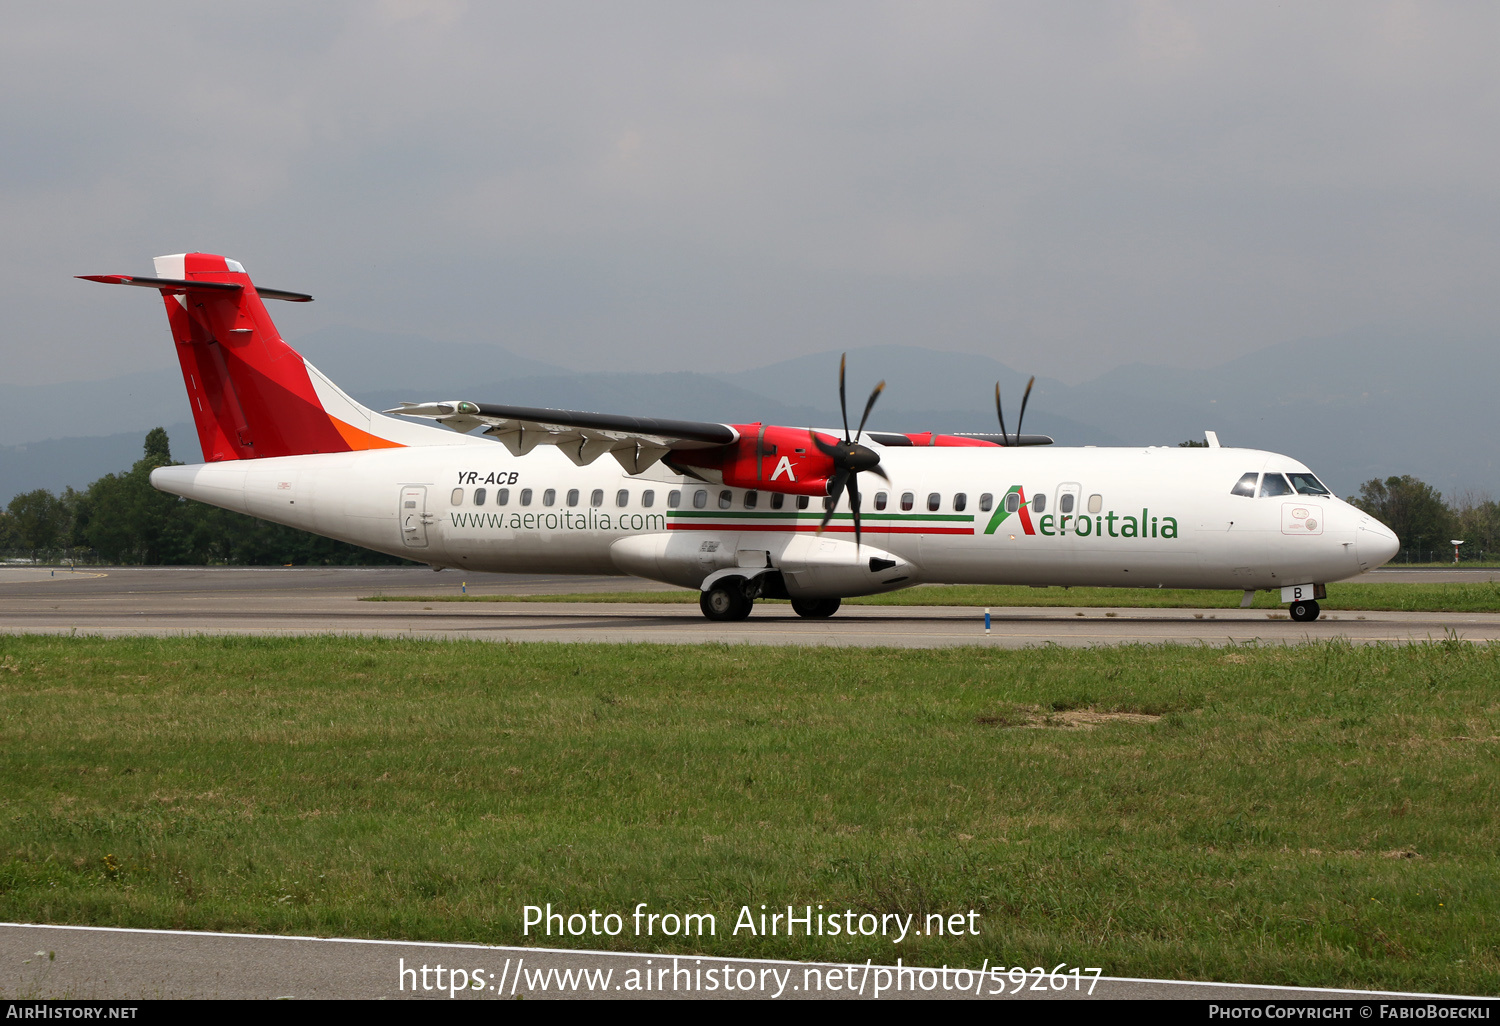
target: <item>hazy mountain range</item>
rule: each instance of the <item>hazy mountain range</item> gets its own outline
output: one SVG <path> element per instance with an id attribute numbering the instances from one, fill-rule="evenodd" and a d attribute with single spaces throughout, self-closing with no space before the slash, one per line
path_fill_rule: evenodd
<path id="1" fill-rule="evenodd" d="M 1272 449 L 1300 458 L 1346 496 L 1371 477 L 1410 472 L 1450 494 L 1463 489 L 1500 493 L 1492 389 L 1500 377 L 1500 354 L 1491 340 L 1417 337 L 1410 333 L 1367 331 L 1279 345 L 1205 370 L 1135 364 L 1112 369 L 1078 386 L 1038 378 L 1024 426 L 1073 445 L 1174 444 L 1215 429 L 1225 445 Z M 820 353 L 741 372 L 584 373 L 485 345 L 451 344 L 415 337 L 339 328 L 307 335 L 293 344 L 350 393 L 378 410 L 405 400 L 468 399 L 693 419 L 836 425 L 838 353 Z M 140 455 L 142 436 L 151 426 L 167 425 L 178 460 L 200 458 L 182 383 L 174 369 L 136 373 L 107 380 L 47 386 L 0 386 L 0 500 L 33 488 L 81 487 L 104 473 L 125 469 Z M 870 425 L 883 430 L 994 431 L 993 383 L 1001 381 L 1012 431 L 1026 372 L 985 357 L 889 345 L 849 351 L 849 402 L 855 419 L 877 377 L 888 382 Z"/>

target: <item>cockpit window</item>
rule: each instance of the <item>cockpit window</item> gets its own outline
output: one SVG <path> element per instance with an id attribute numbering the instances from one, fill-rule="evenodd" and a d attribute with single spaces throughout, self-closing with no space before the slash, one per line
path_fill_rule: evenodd
<path id="1" fill-rule="evenodd" d="M 1262 478 L 1260 492 L 1260 497 L 1272 497 L 1292 494 L 1292 489 L 1283 476 L 1277 473 L 1265 473 Z"/>
<path id="2" fill-rule="evenodd" d="M 1233 496 L 1255 497 L 1258 474 L 1254 472 L 1248 472 L 1243 475 L 1230 491 Z"/>
<path id="3" fill-rule="evenodd" d="M 1332 493 L 1311 473 L 1288 473 L 1292 485 L 1298 494 L 1328 496 Z"/>

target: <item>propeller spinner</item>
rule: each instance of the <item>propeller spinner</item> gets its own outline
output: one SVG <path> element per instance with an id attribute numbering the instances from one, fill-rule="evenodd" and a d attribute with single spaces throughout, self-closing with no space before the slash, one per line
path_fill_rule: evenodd
<path id="1" fill-rule="evenodd" d="M 859 443 L 867 419 L 875 403 L 885 386 L 885 381 L 879 382 L 870 395 L 854 436 L 850 439 L 847 412 L 845 383 L 846 353 L 841 358 L 839 374 L 839 393 L 844 432 L 844 438 L 838 443 L 826 443 L 813 432 L 809 433 L 816 448 L 831 460 L 835 469 L 829 488 L 830 499 L 823 519 L 818 529 L 819 535 L 828 526 L 839 499 L 847 487 L 852 512 L 857 548 L 861 539 L 861 499 L 857 484 L 858 473 L 866 472 L 873 473 L 889 483 L 889 479 L 880 466 L 879 454 Z"/>

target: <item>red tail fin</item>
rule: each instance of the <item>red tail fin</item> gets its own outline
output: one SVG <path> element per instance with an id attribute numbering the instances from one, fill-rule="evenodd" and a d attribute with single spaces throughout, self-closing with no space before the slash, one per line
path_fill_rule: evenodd
<path id="1" fill-rule="evenodd" d="M 205 462 L 394 447 L 414 441 L 388 436 L 408 434 L 411 426 L 380 418 L 346 396 L 282 340 L 262 302 L 262 297 L 309 302 L 310 296 L 267 289 L 258 291 L 239 263 L 214 254 L 191 253 L 155 258 L 156 279 L 125 276 L 86 276 L 91 280 L 158 288 L 162 293 L 187 388 Z"/>

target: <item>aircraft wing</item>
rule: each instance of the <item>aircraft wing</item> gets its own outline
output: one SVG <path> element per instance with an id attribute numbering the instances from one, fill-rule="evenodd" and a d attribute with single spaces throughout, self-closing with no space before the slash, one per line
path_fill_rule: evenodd
<path id="1" fill-rule="evenodd" d="M 1031 446 L 1050 445 L 1054 444 L 1054 439 L 1050 436 L 1039 434 L 1013 434 L 962 432 L 958 432 L 954 435 L 960 438 L 975 439 L 997 445 L 1004 446 Z"/>
<path id="2" fill-rule="evenodd" d="M 636 417 L 575 411 L 453 401 L 425 403 L 407 403 L 383 413 L 432 419 L 463 434 L 485 425 L 484 434 L 497 438 L 513 455 L 522 456 L 541 444 L 555 445 L 578 466 L 588 465 L 606 453 L 614 457 L 629 474 L 639 474 L 673 451 L 729 446 L 740 440 L 740 432 L 727 424 Z"/>

